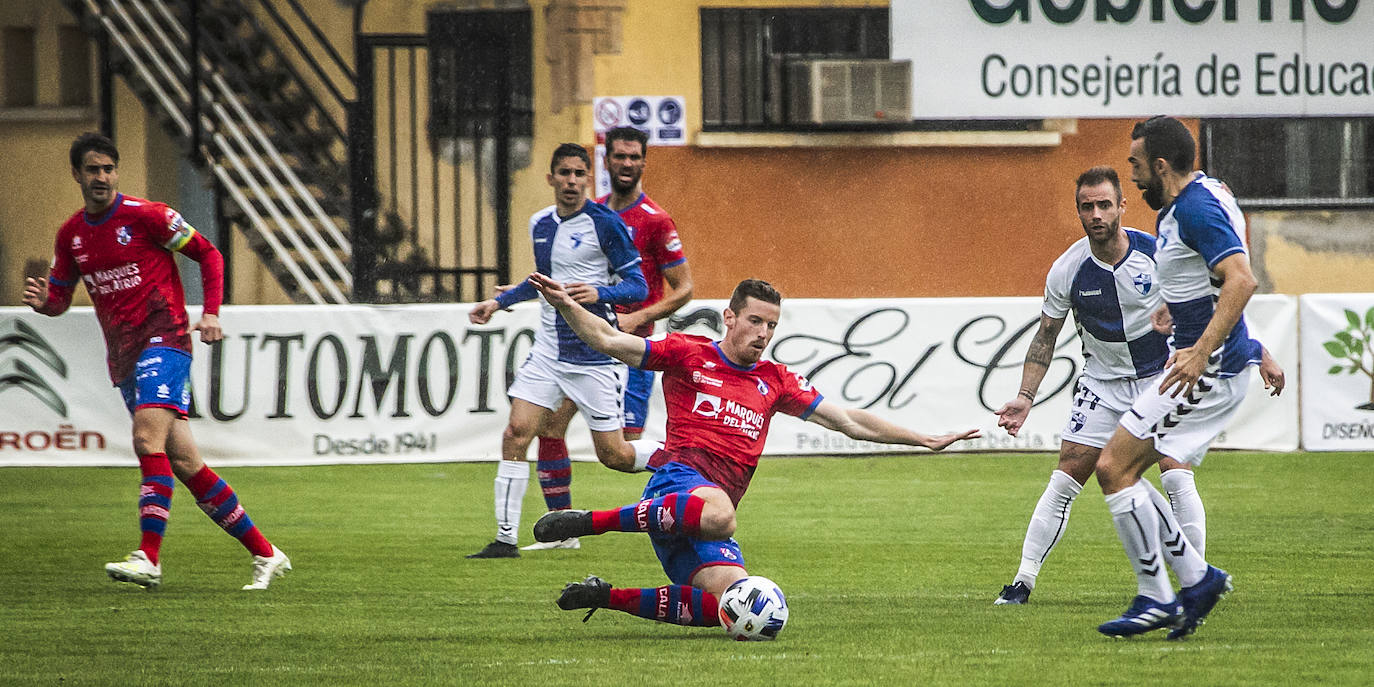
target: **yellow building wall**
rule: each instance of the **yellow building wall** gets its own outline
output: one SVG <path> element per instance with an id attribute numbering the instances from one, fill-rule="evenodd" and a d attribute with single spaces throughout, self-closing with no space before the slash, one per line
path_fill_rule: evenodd
<path id="1" fill-rule="evenodd" d="M 1050 261 L 1079 233 L 1066 189 L 1082 167 L 1108 162 L 1124 172 L 1126 120 L 1084 120 L 1066 128 L 1057 145 L 896 145 L 881 135 L 857 135 L 844 142 L 818 145 L 802 137 L 745 144 L 702 143 L 699 12 L 702 7 L 884 7 L 888 3 L 857 0 L 605 0 L 608 6 L 622 5 L 619 52 L 596 55 L 591 66 L 595 95 L 682 95 L 687 101 L 688 146 L 653 150 L 645 187 L 678 218 L 702 297 L 723 297 L 743 275 L 770 277 L 793 296 L 1035 295 Z M 98 125 L 95 109 L 43 111 L 56 102 L 56 26 L 75 22 L 54 0 L 8 0 L 0 4 L 0 24 L 29 22 L 40 26 L 40 107 L 21 114 L 0 109 L 0 156 L 23 164 L 0 201 L 0 270 L 20 276 L 28 262 L 49 259 L 53 232 L 81 202 L 65 158 L 71 138 Z M 533 268 L 525 216 L 552 203 L 545 178 L 548 153 L 560 142 L 594 143 L 590 102 L 555 111 L 546 13 L 552 0 L 528 2 L 533 22 L 535 125 L 528 166 L 512 171 L 510 239 L 513 277 Z M 1374 246 L 1320 246 L 1285 228 L 1312 221 L 1313 213 L 1259 214 L 1265 235 L 1254 244 L 1268 286 L 1279 292 L 1374 290 Z M 175 148 L 121 79 L 116 79 L 116 134 L 122 151 L 121 190 L 166 201 L 175 199 Z M 423 33 L 428 10 L 511 6 L 508 0 L 374 0 L 366 5 L 362 27 L 367 33 Z M 239 235 L 227 251 L 231 267 L 229 301 L 237 303 L 284 303 L 286 296 Z M 350 63 L 353 57 L 353 11 L 335 0 L 304 0 L 305 7 Z M 1129 187 L 1127 223 L 1152 230 L 1153 217 Z M 21 280 L 16 276 L 0 293 L 0 304 L 18 304 Z"/>

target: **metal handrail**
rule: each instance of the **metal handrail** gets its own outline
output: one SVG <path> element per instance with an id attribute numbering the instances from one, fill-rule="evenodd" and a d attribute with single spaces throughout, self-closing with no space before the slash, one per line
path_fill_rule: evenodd
<path id="1" fill-rule="evenodd" d="M 237 184 L 244 183 L 270 214 L 334 302 L 348 302 L 335 280 L 351 285 L 351 275 L 302 211 L 296 201 L 262 158 L 270 158 L 283 177 L 346 252 L 352 248 L 267 138 L 231 88 L 202 58 L 201 62 L 221 96 L 243 123 L 241 128 L 207 83 L 194 84 L 193 90 L 210 104 L 210 112 L 202 116 L 213 132 L 212 141 L 241 177 L 237 183 L 222 164 L 210 159 L 212 170 L 278 259 L 313 303 L 326 302 Z M 185 44 L 188 33 L 159 0 L 151 0 L 164 18 L 165 27 L 154 19 L 140 0 L 125 0 L 158 40 L 154 44 L 120 0 L 106 0 L 111 12 L 127 30 L 127 36 L 107 13 L 102 11 L 95 0 L 83 1 L 122 52 L 184 136 L 192 133 L 191 125 L 180 106 L 192 98 L 177 72 L 190 77 L 191 66 L 168 36 L 169 32 Z M 276 205 L 281 202 L 334 269 L 326 271 Z M 246 155 L 275 195 L 268 194 L 242 161 Z M 242 157 L 226 137 L 216 129 L 217 125 L 229 133 L 243 152 Z M 247 128 L 265 154 L 252 146 L 242 131 Z"/>
<path id="2" fill-rule="evenodd" d="M 234 90 L 218 73 L 208 71 L 211 66 L 208 60 L 202 58 L 203 66 L 211 76 L 211 80 L 272 161 L 287 183 L 303 201 L 333 240 L 346 255 L 352 255 L 351 245 L 328 214 L 323 209 L 301 181 L 298 176 L 282 158 L 276 148 L 244 106 Z M 313 226 L 303 218 L 293 203 L 290 208 L 318 249 L 324 252 L 343 281 L 351 287 L 352 277 L 318 234 Z M 187 35 L 183 27 L 172 19 L 170 12 L 166 11 L 164 0 L 152 0 L 159 5 L 170 22 L 169 28 L 178 35 L 181 40 L 186 41 Z M 260 169 L 264 176 L 275 186 L 279 186 L 271 173 Z M 212 93 L 205 87 L 209 96 L 213 97 Z M 245 150 L 252 150 L 245 144 Z"/>
<path id="3" fill-rule="evenodd" d="M 283 34 L 315 73 L 341 106 L 345 106 L 349 102 L 301 40 L 297 34 L 268 0 L 258 0 L 260 4 Z M 321 45 L 350 84 L 356 84 L 356 76 L 339 55 L 329 40 L 295 0 L 287 0 L 297 16 Z"/>

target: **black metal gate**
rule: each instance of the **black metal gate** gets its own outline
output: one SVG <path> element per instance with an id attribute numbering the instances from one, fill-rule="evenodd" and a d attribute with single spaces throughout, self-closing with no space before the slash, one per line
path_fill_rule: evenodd
<path id="1" fill-rule="evenodd" d="M 491 296 L 496 285 L 510 282 L 510 180 L 512 166 L 528 164 L 528 142 L 532 132 L 532 46 L 529 11 L 430 12 L 426 34 L 358 34 L 356 45 L 358 98 L 350 119 L 354 241 L 354 299 L 359 302 L 472 302 Z"/>

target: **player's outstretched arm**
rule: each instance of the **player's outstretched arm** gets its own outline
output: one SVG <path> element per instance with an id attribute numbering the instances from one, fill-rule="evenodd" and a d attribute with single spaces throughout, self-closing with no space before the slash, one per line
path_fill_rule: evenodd
<path id="1" fill-rule="evenodd" d="M 1027 418 L 1044 377 L 1053 359 L 1054 347 L 1066 318 L 1053 318 L 1041 312 L 1040 325 L 1029 346 L 1023 365 L 1023 376 L 1017 396 L 1005 404 L 994 413 L 999 417 L 997 426 L 1005 428 L 1009 435 L 1016 436 Z"/>
<path id="2" fill-rule="evenodd" d="M 807 419 L 829 429 L 841 432 L 850 438 L 886 443 L 922 446 L 937 452 L 958 441 L 981 437 L 981 431 L 976 429 L 955 433 L 931 436 L 902 427 L 883 419 L 872 413 L 863 410 L 843 407 L 823 399 Z"/>
<path id="3" fill-rule="evenodd" d="M 632 366 L 638 366 L 643 362 L 645 351 L 645 339 L 617 330 L 608 322 L 596 316 L 577 303 L 562 285 L 546 276 L 536 272 L 530 275 L 528 282 L 562 315 L 578 336 L 592 348 Z"/>

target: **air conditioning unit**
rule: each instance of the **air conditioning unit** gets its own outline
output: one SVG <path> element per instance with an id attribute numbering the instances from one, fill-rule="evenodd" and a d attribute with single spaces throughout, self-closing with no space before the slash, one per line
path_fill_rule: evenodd
<path id="1" fill-rule="evenodd" d="M 788 121 L 792 123 L 830 124 L 845 123 L 904 122 L 911 120 L 911 62 L 907 60 L 896 61 L 880 60 L 838 60 L 822 59 L 788 63 Z"/>

